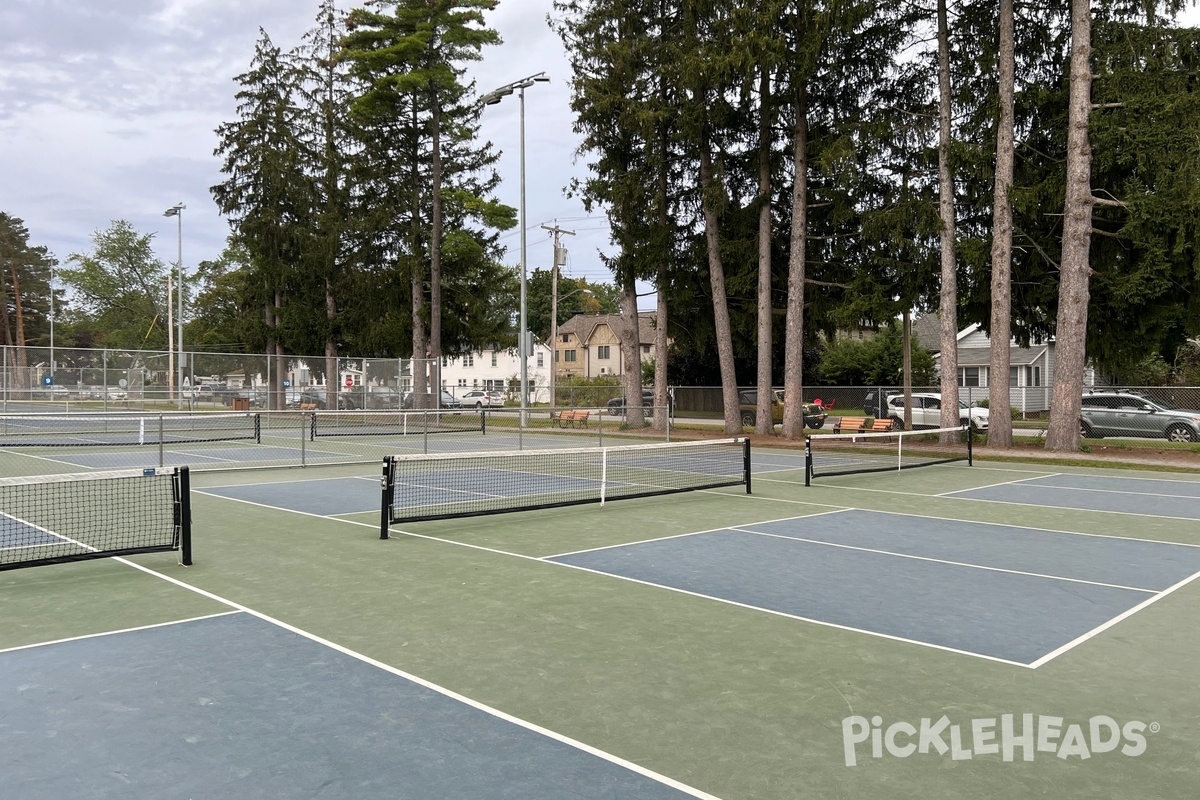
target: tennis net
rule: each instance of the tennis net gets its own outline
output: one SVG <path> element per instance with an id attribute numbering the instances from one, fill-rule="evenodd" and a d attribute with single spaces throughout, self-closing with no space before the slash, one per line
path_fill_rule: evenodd
<path id="1" fill-rule="evenodd" d="M 181 550 L 181 563 L 191 565 L 191 521 L 189 468 L 177 467 L 8 478 L 0 479 L 0 570 L 147 552 Z"/>
<path id="2" fill-rule="evenodd" d="M 51 415 L 33 414 L 0 415 L 0 447 L 93 446 L 131 446 L 245 440 L 261 442 L 261 422 L 258 413 L 220 412 L 204 414 L 128 413 Z"/>
<path id="3" fill-rule="evenodd" d="M 309 429 L 310 441 L 322 437 L 367 436 L 400 436 L 451 433 L 473 433 L 486 434 L 486 418 L 484 413 L 473 411 L 419 410 L 407 411 L 334 411 L 312 413 Z"/>
<path id="4" fill-rule="evenodd" d="M 744 484 L 750 493 L 750 444 L 748 439 L 726 439 L 691 442 L 632 445 L 615 447 L 399 456 L 388 456 L 383 461 L 381 538 L 388 538 L 388 526 L 403 522 L 460 517 L 580 504 Z"/>
<path id="5" fill-rule="evenodd" d="M 872 433 L 809 436 L 806 442 L 806 485 L 810 485 L 812 479 L 827 476 L 898 470 L 961 461 L 972 462 L 971 436 L 965 426 L 960 428 Z"/>

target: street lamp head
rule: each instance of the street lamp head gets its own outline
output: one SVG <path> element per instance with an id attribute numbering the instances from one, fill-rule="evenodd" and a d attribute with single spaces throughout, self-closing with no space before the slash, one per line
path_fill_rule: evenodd
<path id="1" fill-rule="evenodd" d="M 163 212 L 163 217 L 171 217 L 179 215 L 181 211 L 186 209 L 186 207 L 183 203 L 179 203 Z"/>

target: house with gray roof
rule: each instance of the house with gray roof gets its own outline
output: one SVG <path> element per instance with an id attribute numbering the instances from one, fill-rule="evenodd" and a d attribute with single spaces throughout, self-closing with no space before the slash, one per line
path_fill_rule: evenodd
<path id="1" fill-rule="evenodd" d="M 552 344 L 552 360 L 556 381 L 571 377 L 590 378 L 605 375 L 623 375 L 626 369 L 617 331 L 625 323 L 621 315 L 595 314 L 585 315 L 579 314 L 558 326 L 556 340 Z M 652 360 L 656 314 L 652 312 L 643 312 L 638 314 L 639 356 L 641 362 Z M 640 370 L 640 362 L 636 368 Z"/>

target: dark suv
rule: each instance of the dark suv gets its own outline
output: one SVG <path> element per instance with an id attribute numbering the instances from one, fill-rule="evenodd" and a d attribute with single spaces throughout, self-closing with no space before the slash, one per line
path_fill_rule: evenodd
<path id="1" fill-rule="evenodd" d="M 1200 442 L 1200 411 L 1171 409 L 1143 396 L 1129 392 L 1112 391 L 1091 393 L 1083 396 L 1080 422 L 1081 436 L 1088 438 L 1111 436 L 1164 438 L 1178 442 Z"/>
<path id="2" fill-rule="evenodd" d="M 607 414 L 615 416 L 624 414 L 626 410 L 625 396 L 610 399 L 607 403 Z M 653 408 L 654 404 L 654 394 L 652 389 L 643 388 L 642 393 L 642 404 L 643 408 L 648 410 Z M 673 397 L 668 393 L 668 413 L 673 415 Z"/>
<path id="3" fill-rule="evenodd" d="M 310 387 L 303 390 L 299 395 L 298 402 L 300 406 L 313 405 L 319 410 L 326 410 L 330 408 L 327 398 L 326 388 L 320 387 Z M 356 398 L 350 393 L 340 392 L 335 397 L 336 408 L 347 410 L 357 410 L 360 406 Z"/>

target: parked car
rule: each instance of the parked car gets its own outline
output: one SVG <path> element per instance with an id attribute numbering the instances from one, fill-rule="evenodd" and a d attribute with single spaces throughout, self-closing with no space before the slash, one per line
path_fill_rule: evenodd
<path id="1" fill-rule="evenodd" d="M 301 391 L 299 398 L 299 405 L 313 405 L 319 410 L 330 410 L 327 391 L 324 387 L 309 387 Z M 351 393 L 340 392 L 335 395 L 334 405 L 337 409 L 348 410 L 357 410 L 360 406 L 356 399 Z"/>
<path id="2" fill-rule="evenodd" d="M 739 393 L 739 411 L 743 427 L 755 427 L 757 418 L 757 390 L 744 390 Z M 815 429 L 820 428 L 824 425 L 828 415 L 824 407 L 814 403 L 804 403 L 803 413 L 805 426 Z M 782 391 L 772 390 L 773 395 L 771 404 L 772 418 L 772 424 L 782 424 L 784 411 L 784 404 Z"/>
<path id="3" fill-rule="evenodd" d="M 468 407 L 472 406 L 477 409 L 486 408 L 502 408 L 504 405 L 504 397 L 503 393 L 498 391 L 478 390 L 473 390 L 465 393 L 461 399 L 463 406 Z"/>
<path id="4" fill-rule="evenodd" d="M 1130 392 L 1093 392 L 1082 398 L 1080 435 L 1087 438 L 1101 438 L 1105 436 L 1121 436 L 1163 438 L 1178 442 L 1200 442 L 1200 411 L 1192 410 L 1171 409 L 1146 397 Z"/>
<path id="5" fill-rule="evenodd" d="M 887 407 L 887 398 L 902 391 L 897 388 L 885 388 L 883 389 L 873 389 L 869 390 L 864 399 L 863 408 L 864 414 L 869 417 L 883 418 L 888 416 Z"/>
<path id="6" fill-rule="evenodd" d="M 396 409 L 400 408 L 402 396 L 398 389 L 388 386 L 370 386 L 365 397 L 367 409 Z"/>
<path id="7" fill-rule="evenodd" d="M 440 393 L 438 407 L 445 409 L 460 410 L 464 407 L 462 401 L 443 389 Z M 410 392 L 404 395 L 402 403 L 402 407 L 406 409 L 414 409 L 414 393 Z M 429 402 L 421 406 L 427 408 L 432 407 L 433 403 Z"/>
<path id="8" fill-rule="evenodd" d="M 626 413 L 626 407 L 625 396 L 609 399 L 607 406 L 607 412 L 609 415 L 618 416 Z M 653 389 L 647 388 L 643 388 L 642 393 L 642 406 L 646 409 L 651 409 L 654 405 L 654 396 Z M 673 397 L 668 393 L 668 414 L 674 414 L 673 401 Z"/>
<path id="9" fill-rule="evenodd" d="M 912 409 L 911 421 L 914 429 L 941 427 L 941 416 L 942 402 L 940 393 L 911 393 Z M 987 408 L 969 405 L 959 399 L 959 419 L 961 425 L 970 422 L 976 430 L 988 430 L 989 412 Z M 898 430 L 904 428 L 905 406 L 905 399 L 903 394 L 888 395 L 886 415 L 892 422 L 892 427 Z"/>

